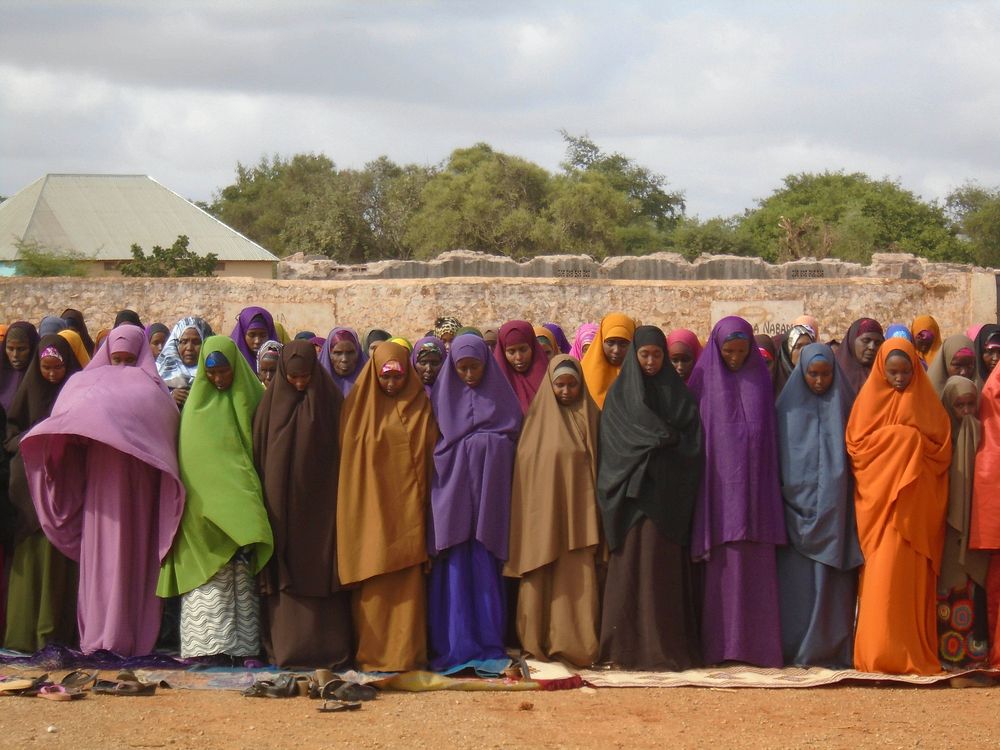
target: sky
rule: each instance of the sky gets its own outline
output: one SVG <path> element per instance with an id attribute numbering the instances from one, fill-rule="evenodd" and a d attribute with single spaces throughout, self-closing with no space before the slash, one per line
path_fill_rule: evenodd
<path id="1" fill-rule="evenodd" d="M 920 0 L 703 2 L 515 2 L 411 2 L 173 1 L 63 2 L 0 0 L 0 195 L 10 195 L 46 173 L 73 172 L 148 174 L 187 198 L 205 201 L 234 180 L 236 167 L 272 154 L 325 153 L 341 168 L 358 168 L 383 154 L 399 163 L 440 164 L 453 149 L 483 142 L 556 171 L 566 152 L 559 130 L 592 138 L 604 151 L 621 153 L 667 178 L 671 190 L 684 191 L 688 214 L 706 218 L 739 214 L 781 186 L 784 175 L 838 169 L 896 180 L 926 200 L 939 200 L 968 180 L 1000 186 L 1000 2 L 924 2 Z"/>

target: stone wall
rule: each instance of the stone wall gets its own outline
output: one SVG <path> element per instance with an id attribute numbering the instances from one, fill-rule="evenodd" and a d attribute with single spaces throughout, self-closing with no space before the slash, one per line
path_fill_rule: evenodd
<path id="1" fill-rule="evenodd" d="M 777 266 L 785 275 L 730 279 L 658 280 L 597 278 L 475 277 L 422 279 L 262 280 L 243 278 L 179 279 L 146 279 L 0 278 L 0 320 L 39 319 L 46 314 L 59 314 L 66 306 L 82 309 L 92 332 L 111 324 L 116 310 L 127 307 L 140 311 L 144 321 L 172 323 L 183 315 L 198 314 L 208 319 L 217 331 L 229 333 L 240 308 L 254 304 L 267 307 L 289 332 L 307 329 L 323 334 L 335 323 L 364 329 L 375 326 L 412 338 L 422 335 L 439 315 L 454 314 L 465 324 L 494 325 L 512 318 L 560 322 L 570 335 L 579 323 L 598 319 L 606 311 L 619 310 L 666 329 L 683 325 L 705 336 L 719 316 L 737 311 L 767 333 L 782 329 L 798 311 L 813 314 L 820 320 L 824 337 L 840 337 L 855 318 L 868 315 L 884 322 L 909 322 L 917 313 L 932 313 L 946 335 L 963 329 L 972 322 L 997 321 L 997 282 L 995 273 L 969 267 L 927 264 L 907 256 L 882 256 L 879 263 L 853 275 L 814 277 L 789 274 L 795 264 Z"/>

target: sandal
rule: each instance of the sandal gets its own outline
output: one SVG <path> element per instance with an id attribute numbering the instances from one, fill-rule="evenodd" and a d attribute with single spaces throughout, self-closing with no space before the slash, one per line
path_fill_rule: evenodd
<path id="1" fill-rule="evenodd" d="M 143 683 L 138 681 L 128 680 L 113 681 L 107 680 L 97 680 L 92 689 L 95 694 L 121 696 L 149 696 L 154 695 L 158 686 L 157 683 Z"/>
<path id="2" fill-rule="evenodd" d="M 241 693 L 246 697 L 287 698 L 300 695 L 300 678 L 294 675 L 281 675 L 275 680 L 259 680 Z"/>
<path id="3" fill-rule="evenodd" d="M 75 670 L 68 673 L 60 680 L 59 685 L 71 690 L 75 689 L 80 690 L 88 689 L 96 682 L 99 675 L 97 671 L 90 673 L 83 670 Z"/>
<path id="4" fill-rule="evenodd" d="M 18 695 L 31 687 L 36 682 L 32 679 L 25 679 L 16 678 L 4 680 L 0 684 L 0 694 L 7 694 Z"/>
<path id="5" fill-rule="evenodd" d="M 331 712 L 351 711 L 360 709 L 362 705 L 360 701 L 326 700 L 323 703 L 317 710 L 324 713 Z"/>
<path id="6" fill-rule="evenodd" d="M 338 679 L 332 679 L 320 688 L 318 697 L 322 699 L 335 699 L 348 702 L 367 701 L 375 699 L 378 693 L 377 689 L 372 686 Z"/>
<path id="7" fill-rule="evenodd" d="M 41 687 L 38 692 L 38 697 L 55 701 L 68 701 L 83 698 L 85 694 L 81 690 L 73 689 L 68 689 L 60 684 L 53 684 Z"/>

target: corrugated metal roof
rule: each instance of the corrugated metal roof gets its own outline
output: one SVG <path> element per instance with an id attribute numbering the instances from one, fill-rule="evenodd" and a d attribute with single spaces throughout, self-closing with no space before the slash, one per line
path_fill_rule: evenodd
<path id="1" fill-rule="evenodd" d="M 181 233 L 188 236 L 191 250 L 201 255 L 214 252 L 221 261 L 278 261 L 276 256 L 146 175 L 100 175 L 48 174 L 0 204 L 0 260 L 14 260 L 17 252 L 15 241 L 34 241 L 47 248 L 73 250 L 99 261 L 131 259 L 130 245 L 137 242 L 148 255 L 154 245 L 170 246 Z"/>

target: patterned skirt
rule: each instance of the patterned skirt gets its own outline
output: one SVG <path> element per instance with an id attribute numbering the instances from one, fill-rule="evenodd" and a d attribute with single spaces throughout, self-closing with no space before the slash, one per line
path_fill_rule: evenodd
<path id="1" fill-rule="evenodd" d="M 938 593 L 937 610 L 937 621 L 940 659 L 945 668 L 959 669 L 985 666 L 989 650 L 985 591 L 971 579 L 967 579 L 965 586 L 953 588 L 945 594 Z"/>
<path id="2" fill-rule="evenodd" d="M 242 549 L 207 582 L 181 597 L 180 637 L 182 658 L 223 654 L 240 657 L 257 656 L 260 651 L 260 602 L 255 579 L 252 573 L 248 556 Z"/>

